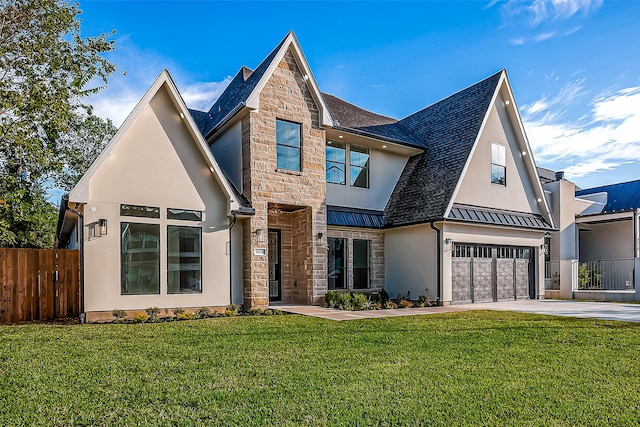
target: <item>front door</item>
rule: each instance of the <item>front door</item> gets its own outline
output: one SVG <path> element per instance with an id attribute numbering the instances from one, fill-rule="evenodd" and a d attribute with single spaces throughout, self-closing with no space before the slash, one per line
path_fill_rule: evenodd
<path id="1" fill-rule="evenodd" d="M 268 234 L 268 249 L 269 295 L 270 301 L 281 301 L 281 243 L 280 245 L 281 230 L 269 229 Z"/>

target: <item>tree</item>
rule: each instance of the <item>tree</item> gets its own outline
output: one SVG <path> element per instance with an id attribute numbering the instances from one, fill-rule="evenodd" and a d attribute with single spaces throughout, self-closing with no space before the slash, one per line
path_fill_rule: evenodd
<path id="1" fill-rule="evenodd" d="M 77 137 L 88 128 L 100 128 L 100 120 L 91 114 L 91 107 L 82 102 L 85 98 L 106 86 L 108 77 L 115 72 L 115 66 L 102 56 L 115 47 L 106 34 L 85 38 L 80 35 L 79 5 L 60 0 L 0 0 L 0 246 L 43 246 L 45 239 L 40 239 L 42 225 L 51 222 L 51 209 L 46 208 L 45 186 L 52 183 L 62 184 L 67 190 L 72 179 L 64 175 L 70 173 L 76 178 L 85 166 L 85 159 L 73 151 L 87 145 Z"/>

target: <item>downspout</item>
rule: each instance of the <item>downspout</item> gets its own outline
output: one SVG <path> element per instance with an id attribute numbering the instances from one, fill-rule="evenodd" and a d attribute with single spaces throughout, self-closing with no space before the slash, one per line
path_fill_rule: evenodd
<path id="1" fill-rule="evenodd" d="M 85 323 L 84 296 L 84 221 L 83 214 L 80 212 L 71 208 L 67 205 L 65 210 L 73 214 L 77 215 L 79 219 L 79 223 L 78 238 L 80 245 L 80 311 L 80 323 Z"/>
<path id="2" fill-rule="evenodd" d="M 634 242 L 634 258 L 640 258 L 640 231 L 638 222 L 640 215 L 639 216 L 640 209 L 635 209 L 633 213 L 633 220 Z"/>
<path id="3" fill-rule="evenodd" d="M 430 221 L 430 228 L 436 232 L 436 247 L 437 263 L 436 267 L 437 275 L 436 301 L 437 305 L 441 305 L 441 230 L 434 226 L 434 221 Z"/>
<path id="4" fill-rule="evenodd" d="M 230 269 L 229 273 L 230 281 L 230 287 L 229 289 L 230 293 L 230 297 L 229 304 L 233 304 L 233 275 L 232 242 L 232 230 L 235 225 L 237 221 L 237 214 L 234 212 L 232 212 L 233 216 L 233 220 L 231 222 L 229 226 L 229 263 Z"/>

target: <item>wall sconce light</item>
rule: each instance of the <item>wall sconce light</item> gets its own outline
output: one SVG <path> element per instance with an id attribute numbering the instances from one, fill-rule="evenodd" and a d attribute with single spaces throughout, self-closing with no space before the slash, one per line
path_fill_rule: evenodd
<path id="1" fill-rule="evenodd" d="M 544 235 L 544 239 L 545 239 L 544 243 L 540 245 L 540 249 L 543 251 L 544 255 L 548 255 L 549 253 L 549 245 L 548 240 L 550 237 L 551 236 L 549 232 L 546 232 Z"/>
<path id="2" fill-rule="evenodd" d="M 256 229 L 254 233 L 255 233 L 257 237 L 257 241 L 259 242 L 263 242 L 264 240 L 264 230 L 261 228 L 257 228 L 259 229 Z"/>
<path id="3" fill-rule="evenodd" d="M 320 241 L 322 241 L 324 236 L 324 233 L 320 232 L 317 235 L 317 239 Z"/>
<path id="4" fill-rule="evenodd" d="M 453 250 L 453 248 L 454 240 L 451 238 L 445 238 L 444 241 L 444 246 L 445 244 L 444 251 L 445 252 L 447 252 L 449 250 Z M 448 246 L 448 250 L 447 248 Z"/>
<path id="5" fill-rule="evenodd" d="M 98 224 L 99 222 L 99 226 L 100 234 L 101 236 L 106 235 L 107 235 L 107 219 L 99 219 Z"/>

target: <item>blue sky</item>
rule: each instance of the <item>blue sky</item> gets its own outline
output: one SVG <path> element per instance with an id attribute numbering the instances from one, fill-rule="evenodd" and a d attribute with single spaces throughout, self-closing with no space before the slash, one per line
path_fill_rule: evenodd
<path id="1" fill-rule="evenodd" d="M 470 1 L 464 2 L 306 1 L 290 2 L 148 1 L 80 1 L 83 36 L 89 36 L 114 30 L 117 49 L 108 56 L 122 70 L 110 80 L 109 88 L 91 99 L 98 114 L 120 124 L 164 67 L 170 71 L 190 108 L 207 109 L 242 65 L 255 68 L 290 29 L 296 33 L 321 90 L 378 113 L 401 118 L 466 87 L 506 67 L 538 166 L 565 171 L 568 177 L 584 188 L 640 178 L 640 2 L 588 0 Z"/>

